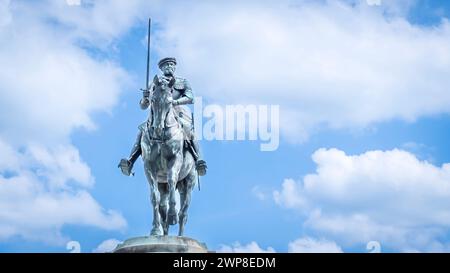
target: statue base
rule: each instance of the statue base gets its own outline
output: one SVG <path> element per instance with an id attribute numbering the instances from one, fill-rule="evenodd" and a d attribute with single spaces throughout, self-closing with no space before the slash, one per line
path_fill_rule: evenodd
<path id="1" fill-rule="evenodd" d="M 174 236 L 143 236 L 128 239 L 116 247 L 113 252 L 116 253 L 206 253 L 208 252 L 207 248 L 205 244 L 191 238 L 186 237 Z"/>

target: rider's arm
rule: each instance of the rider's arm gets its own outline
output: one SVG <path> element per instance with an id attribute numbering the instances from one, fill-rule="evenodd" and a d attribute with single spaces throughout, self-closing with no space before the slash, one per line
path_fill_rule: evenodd
<path id="1" fill-rule="evenodd" d="M 188 81 L 186 80 L 184 80 L 184 92 L 181 96 L 181 97 L 173 101 L 174 106 L 175 105 L 179 105 L 192 104 L 194 103 L 194 98 L 192 90 L 190 85 Z"/>
<path id="2" fill-rule="evenodd" d="M 142 110 L 146 110 L 149 107 L 150 103 L 149 97 L 150 95 L 150 90 L 153 91 L 154 87 L 153 81 L 148 88 L 149 91 L 145 91 L 144 90 L 143 97 L 140 101 L 140 103 L 139 103 Z"/>

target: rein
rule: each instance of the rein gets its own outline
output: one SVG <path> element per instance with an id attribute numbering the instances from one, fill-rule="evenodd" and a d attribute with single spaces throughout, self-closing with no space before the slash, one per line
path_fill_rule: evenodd
<path id="1" fill-rule="evenodd" d="M 165 139 L 165 132 L 166 130 L 175 126 L 178 126 L 179 130 L 180 129 L 180 123 L 178 119 L 178 117 L 173 106 L 169 106 L 172 108 L 167 111 L 163 121 L 164 125 L 162 128 L 162 139 L 152 137 L 155 131 L 155 127 L 150 127 L 148 126 L 153 124 L 154 115 L 153 114 L 153 109 L 154 105 L 152 102 L 152 118 L 151 122 L 147 126 L 148 138 L 150 142 L 155 143 L 165 144 L 167 140 L 170 140 L 170 138 Z M 170 126 L 166 126 L 166 122 L 171 111 L 172 111 L 173 115 L 175 119 L 175 125 Z M 151 131 L 152 134 L 150 134 L 150 129 Z"/>

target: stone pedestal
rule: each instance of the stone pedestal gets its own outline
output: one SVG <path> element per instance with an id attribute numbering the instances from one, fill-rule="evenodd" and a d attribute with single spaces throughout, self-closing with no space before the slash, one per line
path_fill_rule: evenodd
<path id="1" fill-rule="evenodd" d="M 145 236 L 141 237 L 137 237 L 128 239 L 121 244 L 118 245 L 113 252 L 116 253 L 206 253 L 208 252 L 207 248 L 205 244 L 191 238 L 186 237 L 172 236 Z"/>

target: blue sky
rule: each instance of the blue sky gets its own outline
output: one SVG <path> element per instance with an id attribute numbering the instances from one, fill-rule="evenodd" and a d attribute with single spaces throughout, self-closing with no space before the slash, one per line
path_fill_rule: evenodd
<path id="1" fill-rule="evenodd" d="M 449 119 L 450 25 L 447 21 L 450 5 L 442 1 L 266 1 L 201 3 L 196 1 L 178 2 L 167 6 L 158 1 L 77 1 L 49 1 L 2 1 L 0 5 L 0 54 L 0 62 L 6 64 L 0 71 L 1 110 L 0 115 L 0 252 L 67 252 L 66 243 L 72 240 L 80 242 L 82 252 L 107 250 L 114 242 L 149 234 L 151 221 L 149 189 L 140 160 L 135 166 L 136 177 L 124 177 L 116 167 L 119 159 L 128 155 L 139 125 L 148 115 L 139 108 L 140 90 L 145 82 L 147 17 L 153 17 L 151 69 L 156 74 L 158 59 L 173 55 L 179 60 L 178 75 L 189 79 L 195 95 L 203 98 L 204 104 L 213 103 L 221 106 L 239 104 L 280 105 L 280 143 L 277 151 L 261 152 L 259 141 L 201 141 L 202 151 L 209 167 L 207 176 L 201 179 L 201 191 L 194 191 L 185 234 L 206 243 L 209 248 L 221 251 L 270 251 L 285 252 L 324 251 L 365 252 L 368 241 L 378 241 L 385 252 L 450 251 L 450 168 Z M 183 16 L 186 7 L 192 12 Z"/>

